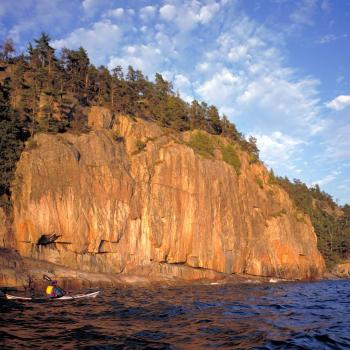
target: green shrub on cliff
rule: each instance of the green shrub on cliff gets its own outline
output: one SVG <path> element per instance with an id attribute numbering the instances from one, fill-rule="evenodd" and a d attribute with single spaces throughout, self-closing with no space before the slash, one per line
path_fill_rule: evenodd
<path id="1" fill-rule="evenodd" d="M 264 187 L 263 181 L 260 177 L 256 176 L 255 179 L 256 182 L 260 189 L 263 189 Z"/>
<path id="2" fill-rule="evenodd" d="M 269 172 L 269 177 L 268 182 L 270 185 L 274 185 L 278 184 L 278 181 L 274 173 L 273 169 L 272 168 Z"/>
<path id="3" fill-rule="evenodd" d="M 38 143 L 33 139 L 32 138 L 27 141 L 25 149 L 28 151 L 31 150 L 36 149 L 38 147 Z"/>
<path id="4" fill-rule="evenodd" d="M 190 140 L 188 144 L 194 151 L 198 153 L 204 157 L 209 158 L 213 157 L 215 148 L 213 141 L 209 135 L 205 133 L 200 131 L 196 131 L 196 132 L 192 134 Z"/>
<path id="5" fill-rule="evenodd" d="M 254 164 L 259 162 L 259 158 L 255 153 L 251 153 L 250 155 L 249 164 Z"/>
<path id="6" fill-rule="evenodd" d="M 135 142 L 135 150 L 134 154 L 137 154 L 143 151 L 146 147 L 146 143 L 141 140 L 137 139 Z"/>
<path id="7" fill-rule="evenodd" d="M 276 218 L 281 217 L 287 214 L 287 212 L 285 208 L 282 209 L 272 213 L 271 216 L 272 217 Z"/>
<path id="8" fill-rule="evenodd" d="M 235 146 L 231 144 L 229 144 L 227 145 L 222 147 L 222 157 L 225 162 L 234 167 L 238 175 L 240 172 L 240 168 L 241 164 L 239 156 Z"/>

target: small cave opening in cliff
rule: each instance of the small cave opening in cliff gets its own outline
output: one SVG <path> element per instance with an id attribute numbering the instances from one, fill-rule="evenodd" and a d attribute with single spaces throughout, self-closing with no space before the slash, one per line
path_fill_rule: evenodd
<path id="1" fill-rule="evenodd" d="M 44 234 L 38 239 L 37 244 L 38 245 L 46 245 L 55 243 L 55 241 L 61 236 L 55 233 L 51 233 L 53 234 Z"/>

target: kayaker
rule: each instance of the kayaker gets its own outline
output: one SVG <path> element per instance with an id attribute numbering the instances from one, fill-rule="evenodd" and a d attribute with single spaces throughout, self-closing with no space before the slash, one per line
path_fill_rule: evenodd
<path id="1" fill-rule="evenodd" d="M 58 298 L 63 296 L 67 293 L 57 285 L 57 281 L 53 280 L 52 279 L 46 289 L 46 295 L 47 295 L 51 298 Z"/>

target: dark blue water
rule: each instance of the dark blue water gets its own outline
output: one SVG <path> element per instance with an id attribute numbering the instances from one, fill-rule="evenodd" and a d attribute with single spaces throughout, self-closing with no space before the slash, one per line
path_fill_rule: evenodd
<path id="1" fill-rule="evenodd" d="M 308 283 L 255 284 L 231 285 L 194 285 L 185 287 L 129 288 L 117 290 L 104 290 L 102 295 L 93 300 L 75 301 L 16 302 L 0 300 L 0 349 L 57 349 L 224 349 L 350 349 L 350 280 Z"/>

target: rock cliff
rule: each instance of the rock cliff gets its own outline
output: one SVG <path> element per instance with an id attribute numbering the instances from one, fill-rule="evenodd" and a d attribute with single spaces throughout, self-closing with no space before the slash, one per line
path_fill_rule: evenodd
<path id="1" fill-rule="evenodd" d="M 14 217 L 12 243 L 22 256 L 39 259 L 89 272 L 118 273 L 130 273 L 144 271 L 162 273 L 181 277 L 185 270 L 187 279 L 196 279 L 217 272 L 302 279 L 319 277 L 324 269 L 324 261 L 317 249 L 315 233 L 309 219 L 296 210 L 286 192 L 276 185 L 270 184 L 268 171 L 260 163 L 251 163 L 249 155 L 239 150 L 240 171 L 223 161 L 221 154 L 217 149 L 212 157 L 203 157 L 187 145 L 192 133 L 177 134 L 147 121 L 120 116 L 112 118 L 106 110 L 93 108 L 89 117 L 89 125 L 95 129 L 86 134 L 77 135 L 68 133 L 56 135 L 39 134 L 28 144 L 19 161 L 13 186 Z M 54 238 L 43 244 L 37 244 L 50 235 Z"/>

